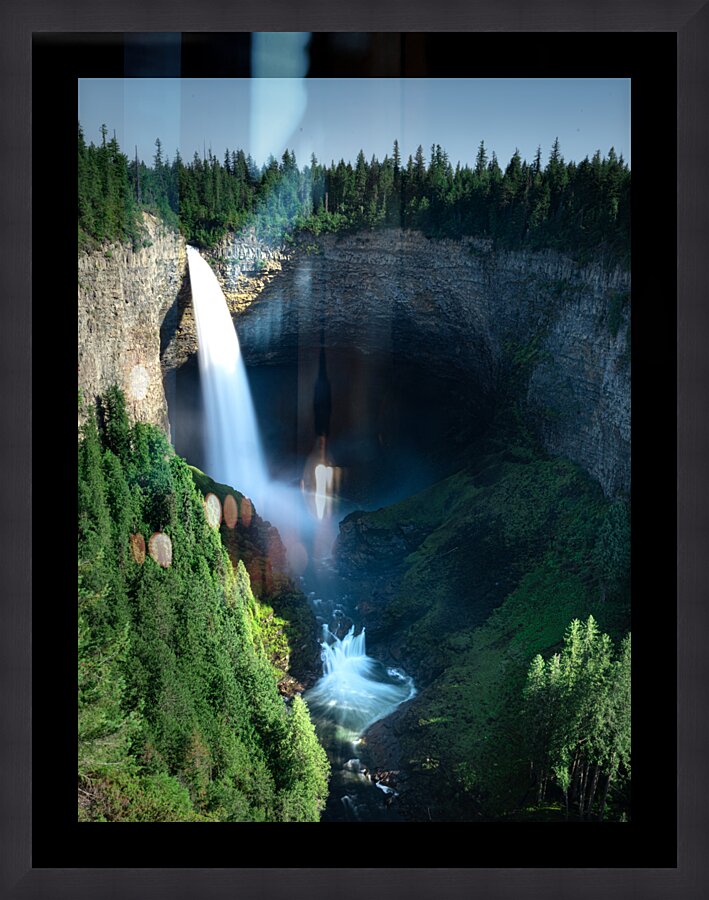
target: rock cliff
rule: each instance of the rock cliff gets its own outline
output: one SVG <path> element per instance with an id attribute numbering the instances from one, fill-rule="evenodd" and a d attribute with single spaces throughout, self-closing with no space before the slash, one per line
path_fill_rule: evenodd
<path id="1" fill-rule="evenodd" d="M 146 246 L 136 250 L 128 246 L 115 244 L 81 255 L 78 261 L 78 376 L 79 388 L 85 401 L 92 402 L 114 383 L 125 392 L 127 410 L 132 420 L 153 423 L 169 432 L 167 409 L 161 365 L 161 327 L 185 280 L 186 268 L 186 252 L 184 239 L 166 228 L 153 217 L 145 215 Z"/>
<path id="2" fill-rule="evenodd" d="M 304 240 L 290 256 L 279 256 L 280 273 L 263 285 L 239 317 L 240 342 L 249 365 L 294 363 L 304 351 L 317 347 L 324 327 L 328 348 L 354 347 L 368 354 L 386 352 L 424 367 L 433 376 L 471 385 L 492 396 L 512 367 L 517 372 L 528 417 L 550 453 L 564 455 L 586 468 L 610 496 L 630 489 L 630 454 L 629 273 L 619 268 L 609 272 L 597 263 L 581 266 L 555 252 L 509 252 L 493 250 L 488 242 L 476 240 L 430 240 L 416 232 L 390 230 Z M 220 276 L 230 284 L 239 265 L 223 258 Z"/>
<path id="3" fill-rule="evenodd" d="M 283 263 L 291 258 L 286 246 L 272 246 L 260 240 L 249 231 L 238 235 L 230 233 L 214 248 L 206 253 L 220 281 L 230 309 L 234 313 L 243 312 L 282 269 Z"/>
<path id="4" fill-rule="evenodd" d="M 305 351 L 316 352 L 323 328 L 328 348 L 354 348 L 366 354 L 391 354 L 430 373 L 431 378 L 446 379 L 492 398 L 512 369 L 517 373 L 518 389 L 529 420 L 550 453 L 569 456 L 600 482 L 606 495 L 626 494 L 630 488 L 630 276 L 624 269 L 607 270 L 598 264 L 579 265 L 555 252 L 504 252 L 479 239 L 431 240 L 416 232 L 394 230 L 303 238 L 294 246 L 270 247 L 249 234 L 228 237 L 208 254 L 237 319 L 241 345 L 248 365 L 295 364 Z M 79 258 L 79 385 L 86 397 L 94 397 L 114 381 L 124 387 L 131 417 L 168 427 L 167 403 L 176 370 L 194 358 L 197 346 L 182 239 L 147 217 L 151 245 L 136 252 L 117 246 Z"/>

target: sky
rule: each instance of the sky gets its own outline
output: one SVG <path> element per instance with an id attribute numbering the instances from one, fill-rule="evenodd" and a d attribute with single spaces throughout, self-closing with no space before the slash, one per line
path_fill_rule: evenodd
<path id="1" fill-rule="evenodd" d="M 312 152 L 324 164 L 342 158 L 353 162 L 361 148 L 367 158 L 391 155 L 394 139 L 398 139 L 403 161 L 421 144 L 428 159 L 431 144 L 440 144 L 453 163 L 473 163 L 481 139 L 504 167 L 517 147 L 523 157 L 531 161 L 540 145 L 545 161 L 557 136 L 565 159 L 579 161 L 599 149 L 604 156 L 612 146 L 630 163 L 630 79 L 318 79 L 269 77 L 245 79 L 173 79 L 167 78 L 79 79 L 77 112 L 87 141 L 99 142 L 101 122 L 116 136 L 123 151 L 132 158 L 137 144 L 139 157 L 149 163 L 155 154 L 155 138 L 160 137 L 165 155 L 172 159 L 178 148 L 185 162 L 206 148 L 222 160 L 225 150 L 245 149 L 261 165 L 272 155 L 279 159 L 286 148 L 294 150 L 299 165 L 309 162 Z"/>

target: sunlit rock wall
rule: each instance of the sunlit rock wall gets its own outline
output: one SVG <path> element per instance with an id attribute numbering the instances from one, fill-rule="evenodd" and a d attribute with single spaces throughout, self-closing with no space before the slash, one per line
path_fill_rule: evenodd
<path id="1" fill-rule="evenodd" d="M 258 238 L 248 229 L 238 234 L 231 233 L 225 236 L 218 245 L 204 254 L 214 269 L 221 284 L 229 307 L 233 313 L 239 313 L 246 309 L 268 284 L 270 284 L 282 269 L 283 263 L 290 259 L 292 250 L 284 245 L 272 245 Z"/>
<path id="2" fill-rule="evenodd" d="M 161 324 L 175 302 L 185 277 L 186 253 L 183 239 L 160 224 L 155 218 L 145 215 L 148 245 L 134 251 L 128 246 L 114 245 L 80 255 L 78 262 L 78 386 L 85 401 L 92 402 L 114 383 L 124 390 L 129 417 L 134 421 L 155 423 L 169 432 L 166 401 L 161 366 Z"/>

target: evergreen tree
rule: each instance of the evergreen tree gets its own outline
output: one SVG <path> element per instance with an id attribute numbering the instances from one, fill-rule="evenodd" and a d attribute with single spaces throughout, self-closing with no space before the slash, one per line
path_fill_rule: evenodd
<path id="1" fill-rule="evenodd" d="M 100 402 L 101 428 L 89 411 L 79 445 L 79 816 L 85 820 L 120 821 L 172 821 L 317 820 L 326 796 L 328 767 L 304 705 L 295 701 L 290 716 L 279 694 L 273 666 L 264 653 L 260 609 L 242 562 L 234 573 L 218 534 L 208 523 L 189 468 L 173 451 L 162 433 L 152 426 L 128 423 L 122 394 L 115 388 Z M 135 551 L 137 538 L 144 543 L 158 529 L 172 542 L 172 563 L 166 567 Z"/>
<path id="2" fill-rule="evenodd" d="M 143 208 L 161 217 L 170 227 L 178 227 L 189 241 L 210 247 L 229 231 L 249 227 L 261 238 L 277 242 L 300 230 L 320 231 L 389 225 L 420 229 L 432 236 L 456 238 L 466 234 L 490 238 L 504 247 L 558 248 L 585 260 L 592 253 L 608 260 L 627 263 L 629 251 L 630 171 L 612 147 L 605 159 L 598 152 L 578 165 L 564 162 L 558 138 L 553 143 L 547 165 L 542 168 L 540 147 L 530 165 L 516 151 L 504 169 L 480 141 L 473 167 L 459 163 L 454 168 L 441 144 L 432 144 L 428 166 L 421 145 L 402 167 L 400 147 L 395 140 L 391 157 L 366 159 L 360 150 L 354 165 L 343 160 L 323 166 L 315 157 L 300 171 L 293 152 L 286 148 L 279 162 L 272 156 L 260 170 L 242 150 L 225 151 L 223 163 L 208 149 L 185 165 L 177 153 L 170 164 L 158 138 L 151 167 L 136 159 L 129 163 L 103 125 L 100 146 L 87 145 L 80 128 L 78 141 L 79 203 L 79 241 L 81 248 L 108 241 L 142 241 L 140 212 Z"/>
<path id="3" fill-rule="evenodd" d="M 300 696 L 295 696 L 293 701 L 289 717 L 285 750 L 288 754 L 289 766 L 287 787 L 282 796 L 283 819 L 287 820 L 304 821 L 318 821 L 327 797 L 329 765 L 325 752 L 318 742 L 308 711 L 307 706 Z"/>
<path id="4" fill-rule="evenodd" d="M 395 140 L 394 142 L 392 154 L 394 173 L 395 178 L 398 178 L 400 176 L 401 166 L 401 159 L 399 145 L 398 140 Z"/>
<path id="5" fill-rule="evenodd" d="M 487 172 L 488 162 L 487 153 L 485 148 L 484 141 L 481 141 L 476 155 L 475 168 L 475 173 L 480 182 L 484 181 Z"/>
<path id="6" fill-rule="evenodd" d="M 524 691 L 524 717 L 531 770 L 536 781 L 538 804 L 544 800 L 550 781 L 562 792 L 568 817 L 572 805 L 580 818 L 604 817 L 610 785 L 620 769 L 629 777 L 630 771 L 630 635 L 622 642 L 619 658 L 614 660 L 612 642 L 608 635 L 601 634 L 592 615 L 585 623 L 573 619 L 565 633 L 563 650 L 545 662 L 541 656 L 535 657 L 530 666 Z M 603 792 L 599 799 L 598 786 L 602 781 Z"/>

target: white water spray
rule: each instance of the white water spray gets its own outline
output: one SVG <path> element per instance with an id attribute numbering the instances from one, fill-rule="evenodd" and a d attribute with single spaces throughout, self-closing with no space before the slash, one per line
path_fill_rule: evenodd
<path id="1" fill-rule="evenodd" d="M 231 485 L 249 496 L 259 509 L 266 500 L 269 480 L 246 372 L 235 328 L 219 283 L 213 271 L 195 248 L 187 247 L 192 297 L 198 336 L 198 356 L 206 416 L 206 454 L 208 474 L 217 481 Z"/>
<path id="2" fill-rule="evenodd" d="M 305 509 L 299 492 L 269 478 L 246 372 L 235 328 L 223 293 L 215 274 L 196 249 L 187 247 L 193 304 L 197 328 L 200 375 L 205 407 L 206 467 L 210 476 L 243 492 L 252 499 L 261 515 L 272 520 L 278 527 L 292 563 L 291 546 L 306 553 L 300 541 L 308 527 L 304 517 Z M 335 724 L 342 738 L 355 740 L 372 724 L 390 713 L 398 706 L 415 695 L 412 678 L 366 655 L 364 630 L 355 636 L 354 627 L 340 640 L 325 625 L 322 646 L 323 676 L 306 696 L 315 715 Z M 333 468 L 321 463 L 315 467 L 315 508 L 317 519 L 322 520 L 332 493 Z M 297 540 L 292 536 L 297 533 L 302 537 Z"/>
<path id="3" fill-rule="evenodd" d="M 390 714 L 399 705 L 414 696 L 415 690 L 412 679 L 395 669 L 387 669 L 378 661 L 366 655 L 365 630 L 355 635 L 353 626 L 343 638 L 339 639 L 324 625 L 322 646 L 323 676 L 306 696 L 309 705 L 316 715 L 334 722 L 349 739 L 356 739 L 373 723 Z"/>

